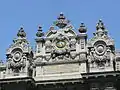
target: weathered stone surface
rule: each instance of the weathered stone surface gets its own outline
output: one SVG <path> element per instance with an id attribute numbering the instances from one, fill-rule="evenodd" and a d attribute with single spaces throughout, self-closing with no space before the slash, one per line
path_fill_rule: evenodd
<path id="1" fill-rule="evenodd" d="M 20 29 L 17 34 L 18 38 L 13 40 L 13 44 L 8 48 L 6 54 L 7 58 L 7 62 L 5 64 L 0 61 L 0 90 L 13 90 L 15 85 L 16 89 L 17 87 L 22 90 L 56 90 L 60 89 L 83 90 L 120 90 L 119 86 L 118 86 L 120 82 L 120 52 L 116 51 L 115 50 L 114 40 L 108 35 L 108 31 L 106 29 L 102 20 L 99 20 L 99 21 L 96 26 L 96 31 L 91 39 L 87 39 L 87 33 L 86 35 L 87 29 L 83 23 L 81 23 L 81 25 L 79 29 L 79 33 L 75 33 L 75 29 L 65 17 L 63 13 L 61 13 L 58 18 L 58 19 L 54 24 L 55 26 L 52 25 L 47 33 L 43 33 L 41 26 L 39 28 L 36 34 L 36 40 L 35 38 L 36 43 L 35 50 L 33 51 L 29 44 L 29 43 L 26 38 L 26 34 L 23 28 Z"/>

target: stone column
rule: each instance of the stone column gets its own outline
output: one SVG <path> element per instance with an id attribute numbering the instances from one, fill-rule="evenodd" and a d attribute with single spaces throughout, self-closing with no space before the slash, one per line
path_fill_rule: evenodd
<path id="1" fill-rule="evenodd" d="M 81 73 L 86 73 L 87 71 L 86 65 L 87 67 L 86 63 L 87 59 L 86 53 L 87 54 L 86 44 L 87 40 L 87 33 L 86 35 L 87 30 L 84 24 L 85 23 L 81 23 L 79 30 L 80 34 L 79 32 L 78 38 L 79 50 L 79 56 L 80 54 L 79 59 L 81 63 L 80 70 Z"/>

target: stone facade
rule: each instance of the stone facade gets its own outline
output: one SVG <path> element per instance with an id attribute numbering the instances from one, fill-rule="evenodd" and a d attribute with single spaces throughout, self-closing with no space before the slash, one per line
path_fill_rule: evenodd
<path id="1" fill-rule="evenodd" d="M 12 90 L 18 88 L 16 89 L 25 90 L 52 90 L 50 89 L 59 90 L 57 89 L 72 90 L 120 90 L 119 84 L 120 82 L 120 53 L 115 50 L 114 40 L 108 35 L 108 31 L 106 29 L 102 20 L 99 20 L 96 26 L 96 32 L 92 34 L 95 35 L 90 39 L 88 41 L 86 31 L 87 33 L 87 29 L 84 24 L 82 22 L 78 30 L 78 33 L 75 32 L 74 28 L 70 23 L 70 21 L 66 19 L 62 12 L 57 19 L 57 21 L 55 21 L 53 26 L 51 26 L 47 33 L 44 33 L 41 26 L 40 25 L 36 34 L 36 40 L 35 38 L 36 44 L 35 51 L 33 51 L 29 44 L 29 43 L 26 38 L 26 34 L 23 28 L 21 27 L 17 34 L 17 38 L 13 40 L 13 44 L 8 48 L 6 53 L 7 59 L 7 63 L 3 64 L 1 60 L 0 63 L 0 90 Z"/>

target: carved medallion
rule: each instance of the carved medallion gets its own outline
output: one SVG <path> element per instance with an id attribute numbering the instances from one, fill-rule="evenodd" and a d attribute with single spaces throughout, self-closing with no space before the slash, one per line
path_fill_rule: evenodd
<path id="1" fill-rule="evenodd" d="M 22 54 L 21 52 L 17 51 L 13 54 L 13 58 L 15 62 L 19 62 L 21 58 Z"/>
<path id="2" fill-rule="evenodd" d="M 104 55 L 104 54 L 106 50 L 106 43 L 103 41 L 97 41 L 94 45 L 96 54 L 100 56 L 103 55 Z"/>
<path id="3" fill-rule="evenodd" d="M 64 35 L 60 34 L 59 33 L 58 37 L 55 38 L 54 43 L 55 50 L 58 52 L 61 52 L 62 49 L 62 51 L 68 48 L 68 44 L 69 44 L 67 39 Z"/>
<path id="4" fill-rule="evenodd" d="M 59 40 L 56 42 L 56 46 L 59 48 L 64 48 L 66 46 L 66 42 L 63 40 Z"/>

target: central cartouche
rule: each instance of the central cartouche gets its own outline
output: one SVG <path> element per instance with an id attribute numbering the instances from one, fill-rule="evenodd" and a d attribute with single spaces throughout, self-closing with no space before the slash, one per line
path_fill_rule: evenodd
<path id="1" fill-rule="evenodd" d="M 64 48 L 66 46 L 66 42 L 62 40 L 60 40 L 56 42 L 56 46 L 59 48 Z"/>

